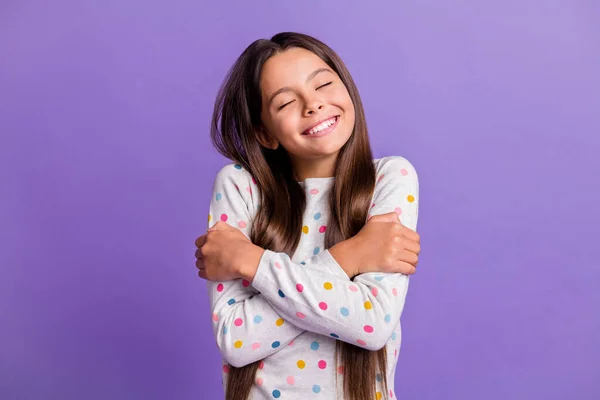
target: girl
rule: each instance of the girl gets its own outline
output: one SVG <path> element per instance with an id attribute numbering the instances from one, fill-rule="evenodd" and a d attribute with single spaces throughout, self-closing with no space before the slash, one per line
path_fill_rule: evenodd
<path id="1" fill-rule="evenodd" d="M 413 165 L 403 157 L 393 156 L 373 160 L 360 96 L 346 67 L 333 50 L 310 36 L 290 32 L 277 34 L 269 40 L 257 40 L 247 48 L 232 67 L 216 101 L 212 125 L 212 141 L 219 152 L 236 163 L 222 167 L 215 179 L 208 220 L 209 231 L 196 240 L 199 275 L 208 281 L 214 333 L 224 361 L 223 378 L 227 400 L 266 399 L 304 399 L 308 398 L 366 400 L 394 397 L 394 376 L 401 339 L 400 319 L 408 286 L 408 275 L 414 273 L 420 251 L 420 239 L 416 230 L 418 209 L 418 179 Z"/>

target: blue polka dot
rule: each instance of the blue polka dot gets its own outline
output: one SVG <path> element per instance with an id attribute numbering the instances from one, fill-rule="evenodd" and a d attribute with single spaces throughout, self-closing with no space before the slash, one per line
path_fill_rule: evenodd
<path id="1" fill-rule="evenodd" d="M 320 219 L 321 215 L 321 214 L 322 213 L 318 212 L 314 214 L 314 219 L 316 220 Z"/>
<path id="2" fill-rule="evenodd" d="M 306 265 L 306 262 L 302 261 L 301 263 L 302 265 Z"/>
<path id="3" fill-rule="evenodd" d="M 281 392 L 278 390 L 273 390 L 272 394 L 274 398 L 279 398 L 281 396 Z"/>
<path id="4" fill-rule="evenodd" d="M 217 193 L 216 196 L 216 200 L 219 201 L 220 201 L 222 197 L 221 193 Z"/>
<path id="5" fill-rule="evenodd" d="M 379 372 L 378 374 L 377 372 L 376 377 L 377 382 L 381 382 L 382 380 L 382 376 Z"/>
<path id="6" fill-rule="evenodd" d="M 330 333 L 330 336 L 334 338 L 339 338 L 339 336 L 338 335 L 334 333 Z"/>
<path id="7" fill-rule="evenodd" d="M 313 254 L 316 255 L 320 252 L 320 248 L 318 247 L 317 247 L 313 250 Z"/>
<path id="8" fill-rule="evenodd" d="M 223 326 L 223 333 L 224 335 L 228 333 L 228 329 L 227 326 Z"/>
<path id="9" fill-rule="evenodd" d="M 396 339 L 396 332 L 393 332 L 391 336 L 391 339 L 394 340 Z"/>
<path id="10" fill-rule="evenodd" d="M 313 385 L 312 391 L 315 393 L 319 393 L 321 390 L 320 386 L 315 384 L 316 385 Z"/>
<path id="11" fill-rule="evenodd" d="M 234 167 L 239 170 L 243 169 L 242 168 L 242 166 L 238 164 L 235 164 Z"/>
<path id="12" fill-rule="evenodd" d="M 260 315 L 256 315 L 253 320 L 255 321 L 253 322 L 257 324 L 262 322 L 262 317 Z"/>
<path id="13" fill-rule="evenodd" d="M 228 304 L 231 305 L 233 305 L 235 303 L 235 299 L 234 298 L 230 298 L 232 299 L 228 300 Z"/>
<path id="14" fill-rule="evenodd" d="M 311 349 L 316 351 L 317 350 L 319 349 L 319 343 L 316 341 L 315 341 L 311 343 Z"/>
<path id="15" fill-rule="evenodd" d="M 280 297 L 284 298 L 285 296 L 285 294 L 280 290 L 278 290 L 278 293 Z"/>
<path id="16" fill-rule="evenodd" d="M 345 315 L 345 317 L 349 315 L 349 311 L 346 307 L 342 307 L 340 310 L 340 312 L 344 317 Z"/>
<path id="17" fill-rule="evenodd" d="M 274 341 L 272 344 L 272 348 L 276 348 L 280 346 L 280 342 L 278 341 Z"/>
<path id="18" fill-rule="evenodd" d="M 377 276 L 376 275 L 375 280 L 379 281 L 383 280 L 383 276 Z"/>
<path id="19" fill-rule="evenodd" d="M 384 318 L 385 322 L 388 323 L 391 321 L 391 317 L 390 314 L 386 314 Z"/>

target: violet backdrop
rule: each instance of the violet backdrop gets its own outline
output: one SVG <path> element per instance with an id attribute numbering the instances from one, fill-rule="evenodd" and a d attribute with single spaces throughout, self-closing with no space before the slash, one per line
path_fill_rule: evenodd
<path id="1" fill-rule="evenodd" d="M 227 162 L 211 147 L 208 128 L 215 94 L 228 68 L 251 41 L 288 30 L 306 32 L 328 43 L 346 61 L 362 95 L 375 156 L 402 155 L 415 164 L 421 181 L 419 231 L 423 241 L 418 273 L 412 278 L 403 320 L 403 344 L 395 381 L 399 399 L 436 400 L 600 399 L 600 247 L 599 176 L 600 124 L 600 2 L 594 1 L 523 0 L 384 2 L 312 1 L 209 2 L 205 1 L 2 1 L 0 8 L 0 399 L 222 399 L 220 357 L 213 338 L 207 292 L 194 267 L 194 238 L 204 232 L 214 175 Z"/>

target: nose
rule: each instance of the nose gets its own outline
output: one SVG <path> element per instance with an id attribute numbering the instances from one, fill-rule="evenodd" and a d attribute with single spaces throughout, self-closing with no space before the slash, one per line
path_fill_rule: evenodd
<path id="1" fill-rule="evenodd" d="M 323 110 L 324 106 L 323 102 L 317 99 L 313 99 L 313 100 L 307 102 L 305 108 L 305 116 L 310 116 Z"/>

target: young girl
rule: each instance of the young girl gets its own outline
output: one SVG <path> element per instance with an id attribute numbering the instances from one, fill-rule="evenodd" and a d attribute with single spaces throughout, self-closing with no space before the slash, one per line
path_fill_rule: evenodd
<path id="1" fill-rule="evenodd" d="M 345 65 L 331 48 L 309 36 L 296 33 L 279 33 L 269 40 L 258 40 L 251 44 L 232 67 L 217 99 L 212 124 L 212 140 L 219 152 L 236 163 L 222 167 L 215 179 L 208 220 L 209 231 L 196 240 L 199 275 L 208 281 L 214 333 L 223 358 L 223 380 L 227 400 L 268 399 L 344 399 L 357 400 L 394 398 L 394 378 L 401 340 L 400 319 L 408 286 L 408 275 L 414 273 L 420 251 L 420 239 L 416 231 L 418 208 L 418 178 L 412 163 L 397 155 L 373 160 L 368 138 L 365 117 L 358 91 Z"/>

